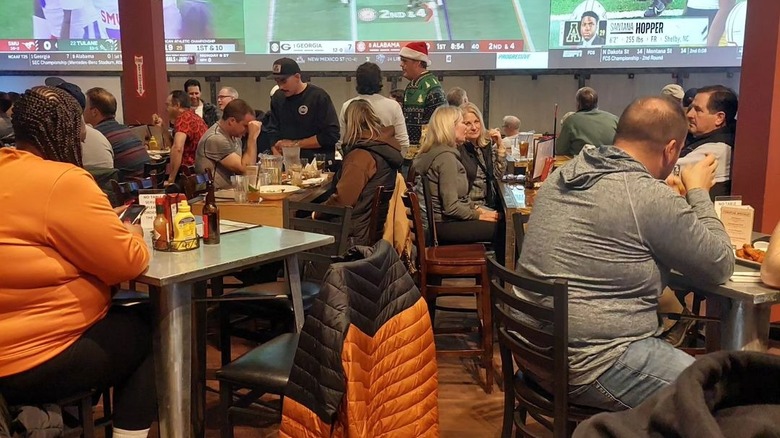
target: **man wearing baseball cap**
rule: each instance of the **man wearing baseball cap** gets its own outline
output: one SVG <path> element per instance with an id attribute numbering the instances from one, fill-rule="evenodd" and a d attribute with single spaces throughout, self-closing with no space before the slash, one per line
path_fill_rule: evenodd
<path id="1" fill-rule="evenodd" d="M 431 65 L 426 42 L 410 42 L 400 50 L 402 75 L 410 81 L 405 90 L 403 108 L 410 144 L 419 144 L 423 125 L 428 123 L 432 114 L 437 107 L 447 104 L 446 96 L 437 78 L 426 69 Z"/>
<path id="2" fill-rule="evenodd" d="M 685 94 L 685 92 L 681 86 L 677 84 L 668 84 L 662 88 L 661 93 L 663 95 L 668 96 L 674 99 L 682 105 L 682 101 Z"/>
<path id="3" fill-rule="evenodd" d="M 264 131 L 270 138 L 270 143 L 275 153 L 281 154 L 284 147 L 301 147 L 301 157 L 312 159 L 315 153 L 324 153 L 329 160 L 334 158 L 336 144 L 340 136 L 338 117 L 330 96 L 322 89 L 312 84 L 302 81 L 300 66 L 291 58 L 281 58 L 274 62 L 270 78 L 274 79 L 279 88 L 272 96 L 269 113 L 268 124 Z"/>

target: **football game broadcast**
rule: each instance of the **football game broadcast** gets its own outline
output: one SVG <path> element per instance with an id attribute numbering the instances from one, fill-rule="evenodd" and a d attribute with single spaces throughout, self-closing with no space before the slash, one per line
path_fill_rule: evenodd
<path id="1" fill-rule="evenodd" d="M 311 71 L 350 71 L 368 60 L 390 71 L 399 69 L 399 49 L 409 41 L 426 41 L 434 70 L 499 70 L 637 67 L 739 66 L 741 62 L 747 0 L 484 0 L 477 2 L 462 0 L 304 0 L 293 3 L 280 0 L 161 0 L 167 62 L 170 70 L 231 71 L 265 71 L 279 56 L 291 57 Z M 0 60 L 3 70 L 35 70 L 116 71 L 121 69 L 121 29 L 118 0 L 4 0 L 0 5 Z"/>
<path id="2" fill-rule="evenodd" d="M 550 22 L 549 68 L 567 68 L 632 67 L 739 66 L 741 61 L 747 0 L 557 0 L 552 3 Z"/>

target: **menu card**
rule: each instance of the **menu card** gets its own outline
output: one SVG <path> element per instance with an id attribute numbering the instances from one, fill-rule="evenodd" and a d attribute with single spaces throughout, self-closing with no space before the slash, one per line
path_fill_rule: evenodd
<path id="1" fill-rule="evenodd" d="M 735 249 L 740 248 L 746 243 L 751 243 L 754 217 L 754 209 L 749 206 L 725 206 L 721 208 L 721 220 L 727 233 L 731 240 L 732 245 Z"/>
<path id="2" fill-rule="evenodd" d="M 727 206 L 742 206 L 742 196 L 716 196 L 714 202 L 714 208 L 718 217 L 721 218 L 721 211 L 722 207 Z"/>
<path id="3" fill-rule="evenodd" d="M 150 189 L 152 190 L 139 190 L 138 203 L 147 207 L 142 215 L 140 225 L 145 229 L 152 229 L 154 220 L 156 216 L 156 211 L 155 200 L 156 198 L 165 196 L 164 190 Z"/>

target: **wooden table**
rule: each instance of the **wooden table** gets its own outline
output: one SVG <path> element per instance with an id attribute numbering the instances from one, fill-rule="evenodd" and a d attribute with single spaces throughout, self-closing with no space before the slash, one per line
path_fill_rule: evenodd
<path id="1" fill-rule="evenodd" d="M 220 218 L 241 222 L 283 228 L 283 201 L 279 200 L 275 201 L 265 200 L 259 203 L 237 203 L 233 201 L 217 199 L 217 204 L 220 211 Z M 299 202 L 311 202 L 329 191 L 332 186 L 332 177 L 320 186 L 305 189 L 288 197 L 289 200 Z M 203 201 L 199 201 L 192 204 L 193 213 L 198 215 L 202 214 Z"/>
<path id="2" fill-rule="evenodd" d="M 165 252 L 153 251 L 148 269 L 134 281 L 148 285 L 155 323 L 154 350 L 160 433 L 161 437 L 181 437 L 202 436 L 204 423 L 203 381 L 205 377 L 205 350 L 197 340 L 205 332 L 193 308 L 193 299 L 199 289 L 205 295 L 205 282 L 209 279 L 273 261 L 284 260 L 287 266 L 297 331 L 303 326 L 303 309 L 297 253 L 331 244 L 335 239 L 331 236 L 268 227 L 257 227 L 224 234 L 219 245 L 202 245 L 198 249 L 185 252 Z"/>
<path id="3" fill-rule="evenodd" d="M 505 225 L 506 229 L 505 244 L 505 265 L 508 269 L 513 271 L 515 266 L 516 249 L 514 224 L 512 218 L 514 213 L 530 214 L 537 189 L 525 189 L 522 184 L 515 184 L 502 182 L 498 182 L 500 195 L 505 214 Z"/>

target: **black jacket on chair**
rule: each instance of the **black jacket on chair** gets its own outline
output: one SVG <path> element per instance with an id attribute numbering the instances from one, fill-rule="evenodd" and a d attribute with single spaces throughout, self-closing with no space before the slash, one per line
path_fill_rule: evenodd
<path id="1" fill-rule="evenodd" d="M 582 423 L 575 431 L 574 438 L 597 437 L 684 437 L 708 438 L 727 437 L 780 437 L 780 356 L 751 352 L 719 352 L 699 357 L 697 361 L 681 373 L 676 382 L 654 394 L 636 408 L 621 412 L 599 414 Z"/>

